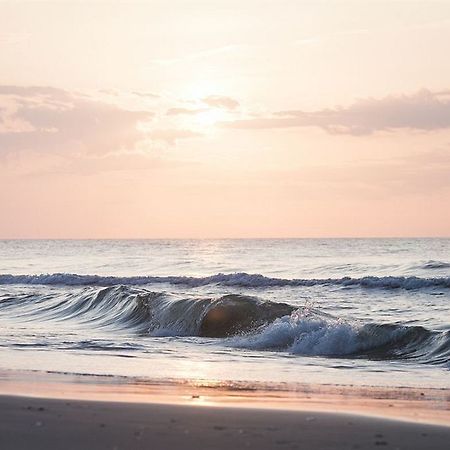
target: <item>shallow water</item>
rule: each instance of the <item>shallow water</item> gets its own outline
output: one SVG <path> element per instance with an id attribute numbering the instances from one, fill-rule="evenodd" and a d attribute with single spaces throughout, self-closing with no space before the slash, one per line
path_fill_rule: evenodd
<path id="1" fill-rule="evenodd" d="M 0 241 L 0 368 L 127 376 L 152 379 L 188 380 L 207 383 L 213 381 L 255 383 L 278 386 L 299 383 L 356 384 L 362 385 L 450 387 L 450 239 L 301 239 L 295 240 L 37 241 Z"/>

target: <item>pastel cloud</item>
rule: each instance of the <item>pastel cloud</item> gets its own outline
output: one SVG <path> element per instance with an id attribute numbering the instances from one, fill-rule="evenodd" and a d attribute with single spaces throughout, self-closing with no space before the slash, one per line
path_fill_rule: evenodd
<path id="1" fill-rule="evenodd" d="M 160 95 L 150 92 L 144 92 L 134 91 L 131 93 L 139 97 L 145 97 L 153 99 L 157 99 L 160 98 Z"/>
<path id="2" fill-rule="evenodd" d="M 238 101 L 228 96 L 214 95 L 209 96 L 205 97 L 200 100 L 201 104 L 206 105 L 202 107 L 189 108 L 176 106 L 168 109 L 166 115 L 170 116 L 187 115 L 194 115 L 202 113 L 211 109 L 220 109 L 229 111 L 233 111 L 237 109 L 240 105 Z"/>
<path id="3" fill-rule="evenodd" d="M 423 131 L 429 131 L 450 128 L 450 91 L 433 92 L 429 90 L 423 89 L 411 95 L 390 96 L 379 99 L 370 98 L 359 100 L 347 107 L 339 107 L 310 112 L 299 110 L 279 111 L 268 117 L 239 120 L 224 123 L 223 126 L 232 128 L 253 129 L 300 127 L 318 127 L 335 134 L 367 135 L 380 131 L 390 131 L 404 129 Z"/>
<path id="4" fill-rule="evenodd" d="M 0 86 L 0 150 L 2 154 L 29 150 L 45 152 L 57 152 L 63 154 L 106 154 L 118 151 L 131 151 L 146 137 L 146 133 L 138 126 L 152 119 L 154 113 L 147 111 L 131 111 L 83 94 L 50 87 Z"/>
<path id="5" fill-rule="evenodd" d="M 198 137 L 202 136 L 200 133 L 185 129 L 179 129 L 173 128 L 175 129 L 160 129 L 152 130 L 148 135 L 152 140 L 156 140 L 163 141 L 170 145 L 174 145 L 178 140 L 182 139 L 186 139 Z"/>
<path id="6" fill-rule="evenodd" d="M 185 115 L 195 115 L 203 112 L 207 110 L 206 108 L 200 108 L 192 109 L 181 107 L 174 107 L 167 110 L 166 114 L 170 116 Z"/>
<path id="7" fill-rule="evenodd" d="M 231 97 L 216 95 L 212 95 L 202 99 L 202 102 L 211 107 L 216 108 L 220 108 L 224 109 L 233 110 L 239 107 L 239 102 Z"/>

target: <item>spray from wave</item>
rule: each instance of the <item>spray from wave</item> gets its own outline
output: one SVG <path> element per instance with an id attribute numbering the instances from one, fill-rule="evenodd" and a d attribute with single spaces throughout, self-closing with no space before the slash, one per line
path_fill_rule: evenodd
<path id="1" fill-rule="evenodd" d="M 279 318 L 258 333 L 246 336 L 237 336 L 231 341 L 235 346 L 254 349 L 277 350 L 284 350 L 297 355 L 363 358 L 375 360 L 413 360 L 424 363 L 448 366 L 450 359 L 450 332 L 444 332 L 432 331 L 420 326 L 406 326 L 390 324 L 363 323 L 344 321 L 331 316 L 324 316 L 315 310 L 303 310 L 299 309 L 289 316 Z"/>

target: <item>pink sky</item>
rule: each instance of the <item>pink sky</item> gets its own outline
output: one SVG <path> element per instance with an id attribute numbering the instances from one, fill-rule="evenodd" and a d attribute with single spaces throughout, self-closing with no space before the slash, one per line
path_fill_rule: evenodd
<path id="1" fill-rule="evenodd" d="M 0 2 L 0 238 L 320 237 L 361 236 L 450 236 L 450 58 L 450 2 L 337 1 L 317 2 L 248 0 L 244 1 L 179 1 L 136 2 Z"/>

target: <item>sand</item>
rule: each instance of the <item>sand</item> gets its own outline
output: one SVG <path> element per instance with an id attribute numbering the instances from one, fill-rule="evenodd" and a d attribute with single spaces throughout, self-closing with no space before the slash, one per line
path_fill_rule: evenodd
<path id="1" fill-rule="evenodd" d="M 220 450 L 255 449 L 395 449 L 449 449 L 450 427 L 411 423 L 349 414 L 226 407 L 174 405 L 147 403 L 133 403 L 33 398 L 17 396 L 0 396 L 0 446 L 1 450 L 98 449 L 163 449 L 216 449 Z"/>
<path id="2" fill-rule="evenodd" d="M 140 449 L 183 450 L 210 449 L 301 449 L 310 450 L 333 449 L 448 449 L 450 441 L 450 395 L 448 389 L 380 388 L 371 387 L 306 385 L 295 391 L 254 390 L 219 386 L 215 384 L 157 384 L 142 380 L 129 381 L 120 378 L 10 371 L 1 370 L 0 375 L 0 450 L 40 449 L 127 450 Z"/>

